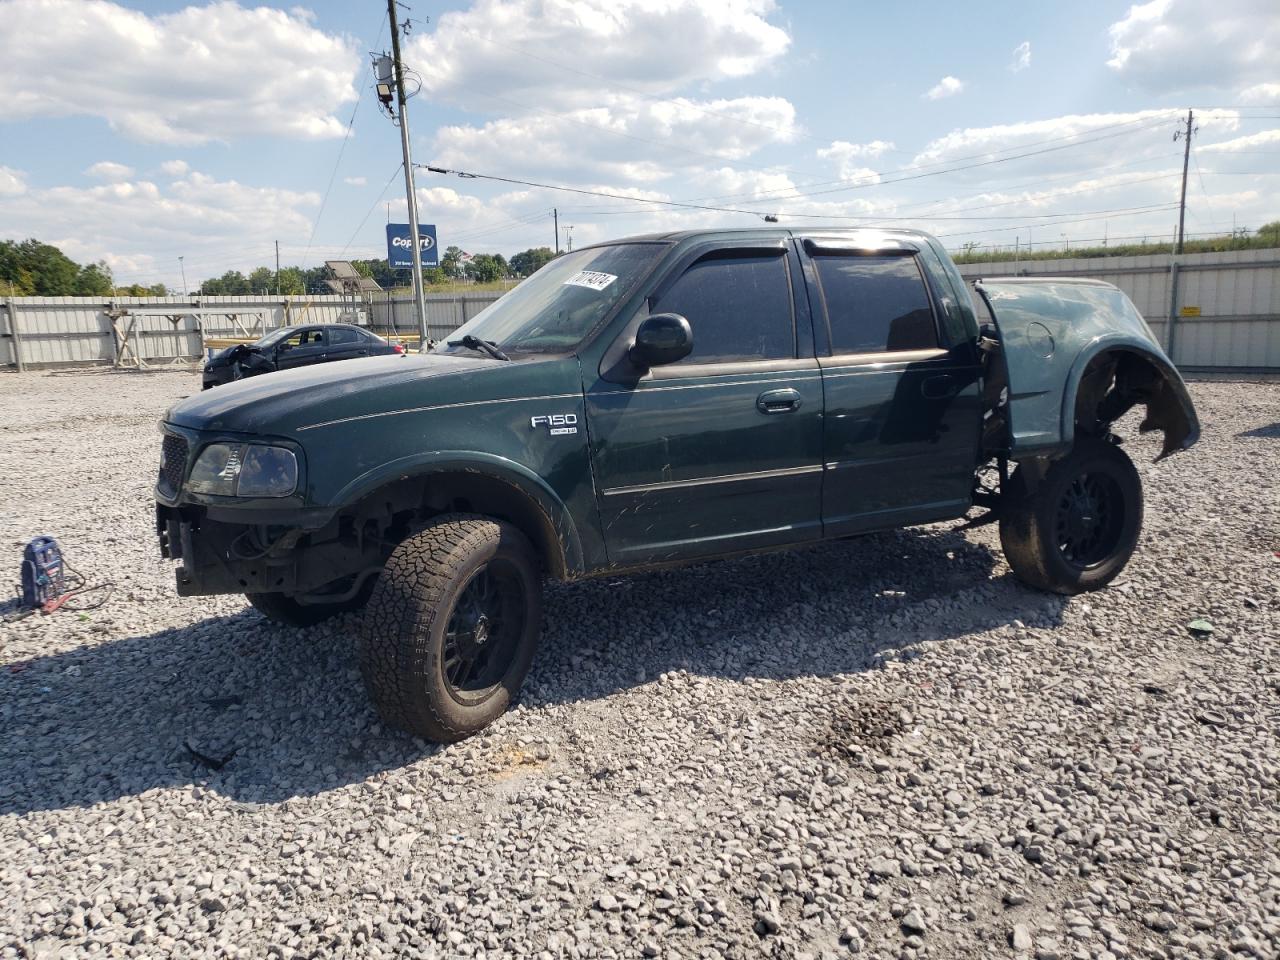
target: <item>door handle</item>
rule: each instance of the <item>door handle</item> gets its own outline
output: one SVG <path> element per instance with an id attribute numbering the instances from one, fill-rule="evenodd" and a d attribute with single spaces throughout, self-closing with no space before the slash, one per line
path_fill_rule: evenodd
<path id="1" fill-rule="evenodd" d="M 960 388 L 957 378 L 949 374 L 941 374 L 926 378 L 921 385 L 922 395 L 927 399 L 947 399 L 958 393 Z"/>
<path id="2" fill-rule="evenodd" d="M 756 402 L 757 409 L 763 414 L 775 414 L 795 411 L 801 406 L 802 398 L 797 390 L 790 388 L 771 390 L 759 395 Z"/>

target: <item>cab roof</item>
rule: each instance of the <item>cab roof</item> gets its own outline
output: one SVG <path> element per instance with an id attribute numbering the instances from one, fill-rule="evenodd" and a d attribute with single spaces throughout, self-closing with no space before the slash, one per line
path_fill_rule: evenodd
<path id="1" fill-rule="evenodd" d="M 673 243 L 691 239 L 708 237 L 795 236 L 828 236 L 855 235 L 871 231 L 884 236 L 931 240 L 932 236 L 923 231 L 907 228 L 878 226 L 871 224 L 855 226 L 836 226 L 816 224 L 811 226 L 791 227 L 772 225 L 757 227 L 731 227 L 657 232 L 621 237 L 599 242 L 590 246 L 635 242 L 656 242 Z"/>

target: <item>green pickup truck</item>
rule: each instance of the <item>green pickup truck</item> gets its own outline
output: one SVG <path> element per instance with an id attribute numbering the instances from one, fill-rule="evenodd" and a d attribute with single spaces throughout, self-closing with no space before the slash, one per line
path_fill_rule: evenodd
<path id="1" fill-rule="evenodd" d="M 1140 429 L 1163 431 L 1163 456 L 1193 445 L 1199 423 L 1183 381 L 1128 298 L 1110 284 L 1052 279 L 1001 279 L 967 285 L 937 240 L 914 230 L 770 229 L 661 233 L 597 245 L 560 256 L 424 355 L 361 359 L 246 380 L 181 401 L 166 413 L 156 499 L 162 555 L 181 561 L 176 584 L 180 595 L 242 593 L 269 618 L 298 626 L 360 608 L 358 654 L 368 691 L 385 721 L 428 739 L 453 742 L 500 717 L 522 684 L 538 643 L 543 578 L 569 580 L 781 548 L 979 513 L 969 523 L 996 521 L 1013 572 L 1034 587 L 1068 594 L 1103 586 L 1119 573 L 1136 547 L 1143 515 L 1141 481 L 1110 426 L 1136 404 L 1147 408 Z"/>

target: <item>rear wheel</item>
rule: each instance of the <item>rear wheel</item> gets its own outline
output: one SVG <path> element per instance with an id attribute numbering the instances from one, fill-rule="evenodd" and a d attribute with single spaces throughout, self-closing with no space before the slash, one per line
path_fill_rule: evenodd
<path id="1" fill-rule="evenodd" d="M 1130 458 L 1115 445 L 1096 438 L 1082 438 L 1067 456 L 1053 463 L 1032 490 L 1020 468 L 1009 480 L 1008 503 L 1000 522 L 1000 536 L 1005 555 L 1016 576 L 1034 587 L 1068 595 L 1103 587 L 1121 572 L 1136 547 L 1143 519 L 1143 498 L 1140 478 Z"/>
<path id="2" fill-rule="evenodd" d="M 431 741 L 454 742 L 479 731 L 501 716 L 517 693 L 533 660 L 541 624 L 541 578 L 536 554 L 524 534 L 508 524 L 476 515 L 447 515 L 400 545 L 392 554 L 374 590 L 361 625 L 358 656 L 367 691 L 385 722 Z"/>

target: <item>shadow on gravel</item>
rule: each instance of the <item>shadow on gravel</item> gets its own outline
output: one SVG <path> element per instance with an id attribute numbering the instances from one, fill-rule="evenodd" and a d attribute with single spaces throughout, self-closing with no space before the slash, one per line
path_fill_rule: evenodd
<path id="1" fill-rule="evenodd" d="M 1246 431 L 1239 432 L 1236 436 L 1238 438 L 1251 438 L 1280 439 L 1280 421 L 1261 427 Z"/>
<path id="2" fill-rule="evenodd" d="M 303 631 L 280 627 L 247 610 L 147 635 L 109 641 L 0 667 L 0 815 L 90 805 L 159 788 L 201 783 L 242 803 L 272 803 L 338 788 L 431 755 L 438 749 L 380 727 L 356 670 L 348 618 Z M 526 686 L 527 706 L 597 699 L 675 669 L 732 679 L 826 676 L 872 669 L 888 654 L 924 640 L 944 640 L 1020 620 L 1029 624 L 1057 624 L 1066 601 L 1027 590 L 1008 577 L 990 580 L 995 556 L 958 533 L 934 528 L 886 533 L 794 552 L 747 558 L 617 580 L 604 579 L 549 587 L 542 646 Z"/>
<path id="3" fill-rule="evenodd" d="M 956 530 L 925 528 L 889 532 L 798 550 L 617 579 L 551 587 L 544 606 L 547 627 L 525 690 L 539 702 L 566 702 L 597 698 L 677 670 L 735 680 L 748 678 L 781 679 L 849 674 L 877 668 L 886 658 L 900 656 L 922 641 L 943 641 L 1019 622 L 1047 627 L 1059 624 L 1068 598 L 1028 589 L 1009 574 L 992 580 L 996 555 Z"/>

